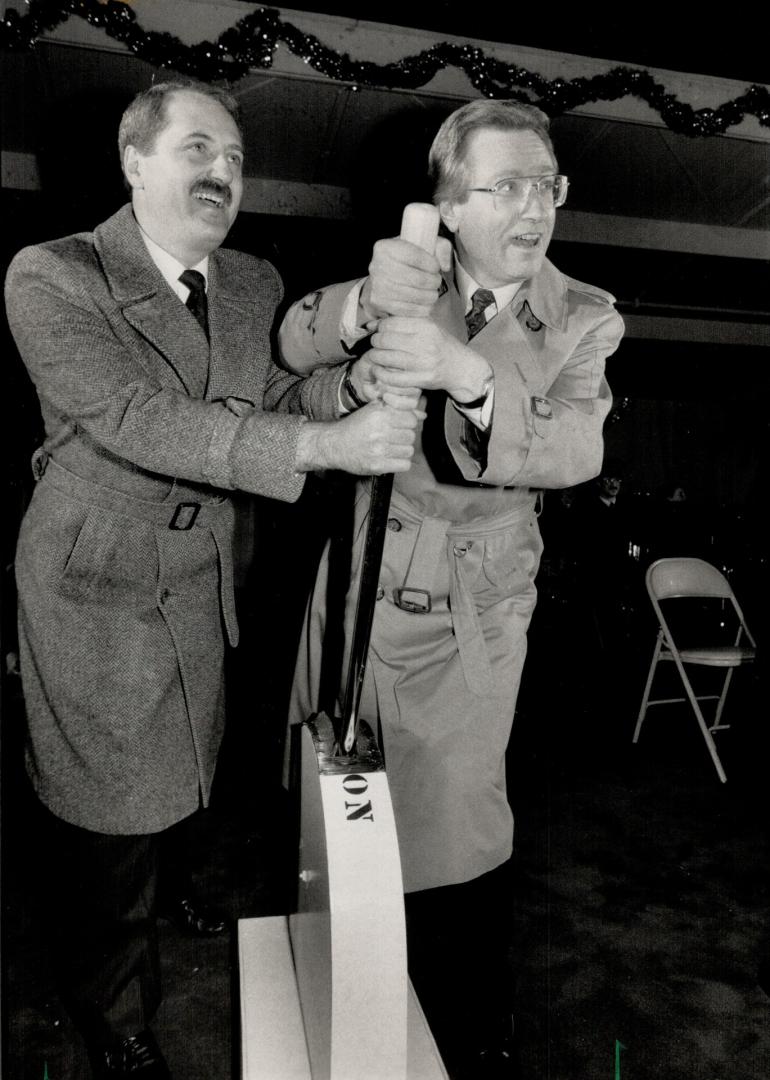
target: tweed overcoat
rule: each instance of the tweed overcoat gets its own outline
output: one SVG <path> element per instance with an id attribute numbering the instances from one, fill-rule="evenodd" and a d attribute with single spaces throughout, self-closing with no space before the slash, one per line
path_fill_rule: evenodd
<path id="1" fill-rule="evenodd" d="M 395 477 L 360 714 L 379 727 L 396 818 L 405 889 L 409 891 L 459 883 L 481 875 L 505 861 L 512 851 L 513 819 L 506 791 L 505 757 L 526 650 L 526 634 L 536 598 L 534 582 L 542 547 L 535 511 L 536 490 L 574 485 L 598 473 L 602 458 L 602 426 L 612 401 L 604 373 L 606 357 L 616 349 L 624 328 L 608 293 L 564 276 L 547 260 L 538 276 L 523 285 L 512 302 L 474 337 L 471 345 L 494 369 L 494 411 L 488 437 L 479 440 L 470 424 L 440 391 L 428 394 L 427 417 L 411 470 Z M 288 372 L 273 375 L 265 402 L 323 417 L 326 383 L 341 376 L 326 366 L 349 358 L 340 340 L 340 318 L 353 282 L 314 293 L 289 309 L 279 334 L 286 367 L 307 377 L 297 383 Z M 327 556 L 322 563 L 310 605 L 294 683 L 292 719 L 297 722 L 318 708 L 326 609 Z M 354 525 L 353 559 L 354 579 L 344 614 L 348 641 L 356 600 L 355 573 L 360 565 L 368 503 L 367 482 L 359 484 Z M 466 341 L 463 303 L 450 279 L 431 316 L 456 338 Z"/>
<path id="2" fill-rule="evenodd" d="M 293 472 L 300 419 L 263 413 L 264 385 L 272 365 L 269 334 L 283 286 L 270 263 L 223 249 L 210 255 L 208 289 L 210 340 L 152 263 L 129 205 L 94 230 L 22 250 L 11 263 L 5 287 L 10 327 L 38 393 L 46 432 L 44 447 L 35 456 L 37 483 L 20 531 L 16 557 L 21 668 L 28 719 L 27 768 L 38 795 L 52 812 L 71 823 L 98 832 L 124 834 L 157 832 L 188 815 L 208 799 L 223 726 L 223 657 L 226 639 L 238 642 L 232 583 L 233 490 L 293 501 L 299 496 L 304 480 Z"/>

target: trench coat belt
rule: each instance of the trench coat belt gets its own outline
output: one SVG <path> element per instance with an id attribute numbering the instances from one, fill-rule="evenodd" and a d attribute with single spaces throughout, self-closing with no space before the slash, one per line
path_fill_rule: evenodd
<path id="1" fill-rule="evenodd" d="M 190 487 L 180 487 L 173 501 L 159 502 L 139 499 L 132 495 L 103 486 L 93 480 L 80 477 L 59 465 L 45 453 L 36 452 L 32 465 L 39 483 L 46 484 L 87 504 L 109 510 L 118 515 L 159 525 L 180 532 L 193 528 L 204 528 L 210 530 L 217 548 L 220 570 L 220 601 L 228 639 L 233 646 L 237 644 L 239 636 L 234 597 L 232 557 L 232 539 L 234 512 L 231 500 L 224 496 L 213 501 L 201 502 L 199 493 Z"/>
<path id="2" fill-rule="evenodd" d="M 473 595 L 464 570 L 464 557 L 472 541 L 503 532 L 516 523 L 531 516 L 535 506 L 535 494 L 525 503 L 501 515 L 468 523 L 454 524 L 444 519 L 421 515 L 394 492 L 390 509 L 417 526 L 417 535 L 401 590 L 430 591 L 443 554 L 449 568 L 449 602 L 453 629 L 466 683 L 469 689 L 479 696 L 488 696 L 494 685 L 492 670 Z"/>

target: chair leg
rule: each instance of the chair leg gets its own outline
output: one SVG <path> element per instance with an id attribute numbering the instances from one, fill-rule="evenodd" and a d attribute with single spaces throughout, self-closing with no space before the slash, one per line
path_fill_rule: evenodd
<path id="1" fill-rule="evenodd" d="M 713 739 L 704 717 L 696 696 L 688 679 L 681 661 L 676 657 L 676 664 L 686 692 L 694 711 L 703 736 L 720 780 L 725 783 L 727 779 Z"/>
<path id="2" fill-rule="evenodd" d="M 659 631 L 645 687 L 638 717 L 632 741 L 635 744 L 638 740 L 642 724 L 645 718 L 647 710 L 649 698 L 657 664 L 662 647 L 663 637 L 662 631 Z"/>
<path id="3" fill-rule="evenodd" d="M 720 720 L 725 703 L 728 691 L 733 674 L 735 668 L 729 668 L 725 680 L 722 692 L 719 698 L 714 720 L 710 728 L 712 732 L 716 730 L 725 730 L 729 729 L 730 725 L 721 725 Z"/>

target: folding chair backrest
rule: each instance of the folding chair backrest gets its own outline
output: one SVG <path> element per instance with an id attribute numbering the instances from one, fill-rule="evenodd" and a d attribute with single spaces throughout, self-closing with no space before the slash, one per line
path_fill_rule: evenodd
<path id="1" fill-rule="evenodd" d="M 732 588 L 722 573 L 709 563 L 697 558 L 666 558 L 654 562 L 648 569 L 646 576 L 647 589 L 653 599 L 661 600 L 679 597 L 713 597 L 734 599 Z"/>
<path id="2" fill-rule="evenodd" d="M 747 625 L 741 608 L 727 579 L 717 568 L 705 561 L 697 558 L 663 558 L 651 564 L 646 573 L 646 586 L 661 627 L 665 634 L 668 646 L 676 651 L 672 634 L 661 605 L 662 601 L 678 598 L 715 598 L 729 601 L 737 619 L 735 645 L 739 644 L 745 635 L 752 646 L 756 648 L 756 643 Z"/>

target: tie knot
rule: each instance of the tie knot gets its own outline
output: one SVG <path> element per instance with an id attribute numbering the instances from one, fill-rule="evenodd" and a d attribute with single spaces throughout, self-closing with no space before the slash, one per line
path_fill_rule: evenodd
<path id="1" fill-rule="evenodd" d="M 205 277 L 199 272 L 194 270 L 188 269 L 180 275 L 178 280 L 188 288 L 191 293 L 200 294 L 205 292 Z"/>
<path id="2" fill-rule="evenodd" d="M 491 304 L 495 302 L 494 293 L 488 289 L 480 288 L 472 294 L 472 306 L 471 311 L 476 312 L 485 310 Z"/>
<path id="3" fill-rule="evenodd" d="M 491 305 L 495 303 L 494 293 L 488 289 L 480 288 L 473 293 L 471 298 L 472 304 L 470 311 L 466 314 L 465 318 L 469 339 L 475 336 L 486 324 L 485 310 Z"/>

